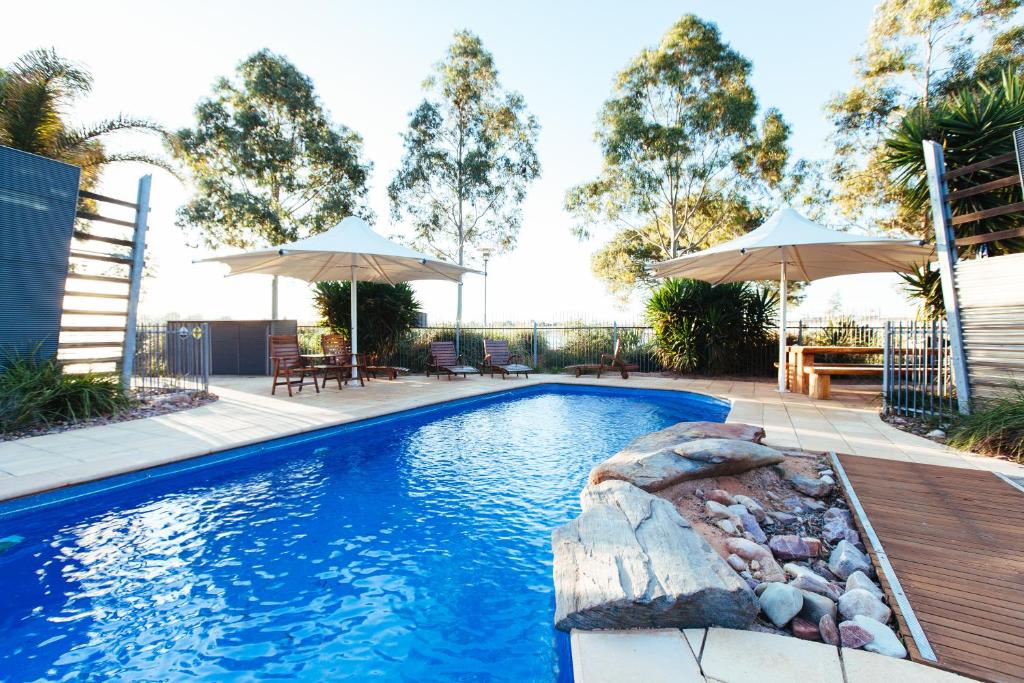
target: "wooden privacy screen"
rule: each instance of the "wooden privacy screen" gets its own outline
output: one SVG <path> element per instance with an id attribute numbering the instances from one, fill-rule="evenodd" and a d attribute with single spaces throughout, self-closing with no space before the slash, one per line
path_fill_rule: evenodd
<path id="1" fill-rule="evenodd" d="M 959 301 L 964 351 L 966 356 L 971 395 L 976 400 L 986 400 L 1012 393 L 1018 383 L 1024 388 L 1024 252 L 993 257 L 959 260 L 955 266 L 955 277 Z"/>

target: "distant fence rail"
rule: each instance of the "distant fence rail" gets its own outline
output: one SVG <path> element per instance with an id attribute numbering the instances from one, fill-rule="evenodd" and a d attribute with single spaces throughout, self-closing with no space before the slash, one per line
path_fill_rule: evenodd
<path id="1" fill-rule="evenodd" d="M 928 419 L 945 419 L 953 416 L 957 411 L 956 394 L 953 376 L 950 339 L 945 322 L 887 323 L 883 339 L 883 404 L 885 413 Z"/>
<path id="2" fill-rule="evenodd" d="M 207 391 L 209 386 L 210 352 L 210 336 L 207 322 L 186 325 L 162 323 L 158 324 L 140 324 L 136 326 L 134 359 L 131 386 L 134 391 L 141 394 L 175 391 Z"/>

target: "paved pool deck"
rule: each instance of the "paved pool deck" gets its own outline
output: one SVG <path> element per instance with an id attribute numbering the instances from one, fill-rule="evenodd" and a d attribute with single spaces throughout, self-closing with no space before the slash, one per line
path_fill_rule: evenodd
<path id="1" fill-rule="evenodd" d="M 215 377 L 210 388 L 221 400 L 198 408 L 167 415 L 0 442 L 0 501 L 159 465 L 270 439 L 453 399 L 479 395 L 520 386 L 546 383 L 583 384 L 691 391 L 720 397 L 733 403 L 728 420 L 764 425 L 769 445 L 838 452 L 909 462 L 989 470 L 1024 477 L 1024 468 L 1007 461 L 964 454 L 889 426 L 878 417 L 878 386 L 837 385 L 830 401 L 816 401 L 802 394 L 778 394 L 772 381 L 694 379 L 635 375 L 626 380 L 616 377 L 544 375 L 504 380 L 476 376 L 449 381 L 417 375 L 394 380 L 371 380 L 366 387 L 327 388 L 317 394 L 309 387 L 290 398 L 281 387 L 276 396 L 270 396 L 268 377 Z"/>
<path id="2" fill-rule="evenodd" d="M 815 401 L 804 395 L 777 392 L 772 381 L 694 379 L 635 375 L 626 380 L 616 377 L 539 375 L 506 380 L 481 377 L 453 380 L 408 376 L 395 381 L 373 380 L 365 387 L 327 388 L 317 394 L 309 387 L 292 397 L 282 390 L 270 397 L 268 377 L 216 377 L 210 388 L 221 400 L 199 408 L 161 416 L 75 430 L 0 443 L 0 501 L 181 460 L 252 443 L 440 402 L 529 385 L 555 383 L 694 391 L 726 399 L 733 405 L 728 420 L 764 425 L 768 445 L 847 453 L 874 458 L 995 471 L 1024 477 L 1024 468 L 1006 461 L 968 455 L 893 428 L 878 418 L 878 386 L 836 385 L 831 401 Z M 790 681 L 838 681 L 848 683 L 888 680 L 905 682 L 966 680 L 923 665 L 776 635 L 723 629 L 573 633 L 572 645 L 577 683 L 636 681 L 708 681 L 715 683 Z"/>

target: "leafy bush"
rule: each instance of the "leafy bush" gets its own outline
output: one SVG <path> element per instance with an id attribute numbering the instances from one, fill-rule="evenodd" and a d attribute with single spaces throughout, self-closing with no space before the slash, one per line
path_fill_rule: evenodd
<path id="1" fill-rule="evenodd" d="M 1014 395 L 997 400 L 978 407 L 969 415 L 963 416 L 956 421 L 948 432 L 948 444 L 955 448 L 990 455 L 1000 455 L 1012 458 L 1019 463 L 1024 461 L 1024 387 L 1016 387 Z"/>
<path id="2" fill-rule="evenodd" d="M 411 287 L 405 283 L 392 284 L 367 282 L 357 282 L 358 347 L 361 352 L 368 353 L 382 359 L 394 356 L 403 337 L 415 324 L 421 308 Z M 315 284 L 314 303 L 323 319 L 322 324 L 336 333 L 348 335 L 351 325 L 351 281 L 326 281 Z"/>
<path id="3" fill-rule="evenodd" d="M 771 331 L 778 308 L 778 295 L 763 288 L 746 283 L 730 283 L 714 286 L 702 281 L 686 279 L 669 279 L 653 293 L 647 305 L 647 317 L 654 329 L 656 341 L 656 354 L 666 369 L 684 373 L 715 375 L 752 373 L 769 375 L 773 370 L 769 360 L 776 341 Z"/>
<path id="4" fill-rule="evenodd" d="M 35 354 L 9 357 L 5 361 L 5 368 L 0 375 L 0 433 L 115 414 L 129 405 L 130 401 L 115 377 L 91 373 L 79 374 L 64 374 L 57 359 L 40 360 Z"/>

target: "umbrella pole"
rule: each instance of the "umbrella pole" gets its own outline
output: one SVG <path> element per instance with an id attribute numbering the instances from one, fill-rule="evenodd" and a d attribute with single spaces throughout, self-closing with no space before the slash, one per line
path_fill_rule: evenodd
<path id="1" fill-rule="evenodd" d="M 787 392 L 787 378 L 786 327 L 787 323 L 786 319 L 787 307 L 787 274 L 785 250 L 781 249 L 782 253 L 780 276 L 780 309 L 779 342 L 778 381 L 778 391 L 782 393 Z"/>
<path id="2" fill-rule="evenodd" d="M 350 339 L 350 344 L 352 355 L 350 362 L 352 365 L 352 380 L 358 379 L 357 356 L 357 284 L 356 265 L 351 265 L 351 279 L 350 300 L 351 310 Z"/>

